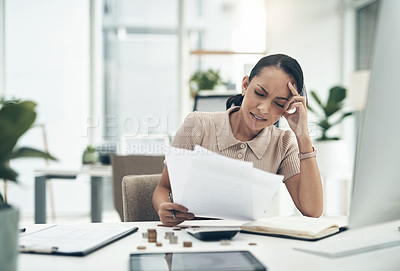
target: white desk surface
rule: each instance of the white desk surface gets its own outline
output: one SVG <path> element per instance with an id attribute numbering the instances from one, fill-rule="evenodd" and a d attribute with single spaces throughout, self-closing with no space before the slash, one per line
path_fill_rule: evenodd
<path id="1" fill-rule="evenodd" d="M 294 270 L 316 270 L 321 271 L 332 270 L 337 271 L 350 270 L 354 271 L 359 270 L 400 270 L 400 246 L 378 250 L 336 259 L 331 259 L 294 250 L 292 247 L 311 242 L 280 238 L 240 233 L 233 238 L 229 246 L 223 246 L 218 242 L 203 242 L 194 238 L 183 231 L 174 231 L 178 238 L 178 244 L 169 244 L 164 238 L 164 232 L 173 230 L 170 228 L 157 226 L 160 222 L 129 222 L 134 226 L 140 227 L 137 232 L 83 257 L 78 257 L 28 254 L 20 254 L 18 260 L 18 271 L 55 271 L 86 271 L 90 270 L 103 271 L 129 271 L 129 254 L 135 252 L 159 252 L 233 250 L 249 250 L 266 266 L 269 271 Z M 163 243 L 163 247 L 156 247 L 154 243 L 149 243 L 142 236 L 142 232 L 147 232 L 147 228 L 156 228 L 158 233 L 158 241 Z M 400 221 L 396 221 L 377 226 L 385 230 L 395 230 L 400 225 Z M 27 228 L 27 233 L 33 230 L 48 226 L 35 224 Z M 183 248 L 183 241 L 193 241 L 193 248 Z M 351 234 L 351 230 L 329 238 L 339 238 L 343 235 Z M 138 245 L 145 245 L 147 250 L 137 250 Z M 250 246 L 249 242 L 256 242 L 257 246 Z"/>
<path id="2" fill-rule="evenodd" d="M 79 168 L 57 167 L 50 167 L 40 168 L 35 170 L 35 175 L 56 175 L 69 176 L 73 176 L 81 174 L 84 174 L 95 177 L 108 177 L 112 176 L 112 168 L 111 166 L 93 165 L 95 166 L 85 165 Z"/>

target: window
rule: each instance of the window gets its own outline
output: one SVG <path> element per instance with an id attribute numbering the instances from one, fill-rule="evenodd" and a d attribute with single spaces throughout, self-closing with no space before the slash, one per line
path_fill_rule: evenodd
<path id="1" fill-rule="evenodd" d="M 190 97 L 189 78 L 196 70 L 212 68 L 220 70 L 223 81 L 227 83 L 229 89 L 240 89 L 240 82 L 247 68 L 255 64 L 265 51 L 266 21 L 265 0 L 242 1 L 238 0 L 184 0 L 184 35 L 179 35 L 179 0 L 105 0 L 103 12 L 104 78 L 104 140 L 118 144 L 123 134 L 166 134 L 173 135 L 182 121 L 182 117 L 193 109 L 193 101 Z M 183 67 L 179 65 L 179 57 L 183 50 L 184 56 Z M 179 52 L 179 42 L 183 38 L 185 47 Z M 184 89 L 181 89 L 180 80 L 183 81 Z M 186 108 L 187 112 L 183 112 L 182 106 Z"/>

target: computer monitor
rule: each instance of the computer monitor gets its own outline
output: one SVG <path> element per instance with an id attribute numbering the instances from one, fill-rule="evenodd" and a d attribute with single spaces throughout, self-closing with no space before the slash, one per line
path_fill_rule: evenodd
<path id="1" fill-rule="evenodd" d="M 215 91 L 201 91 L 195 96 L 193 112 L 194 111 L 208 112 L 225 111 L 226 109 L 226 103 L 227 99 L 234 95 L 239 94 L 235 91 L 217 91 L 213 90 Z"/>
<path id="2" fill-rule="evenodd" d="M 370 82 L 366 106 L 359 134 L 356 156 L 352 196 L 350 204 L 349 227 L 354 228 L 400 219 L 400 84 L 400 0 L 381 0 L 378 21 Z"/>

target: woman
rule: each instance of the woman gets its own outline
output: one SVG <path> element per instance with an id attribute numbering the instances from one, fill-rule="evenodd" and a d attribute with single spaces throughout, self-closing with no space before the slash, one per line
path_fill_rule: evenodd
<path id="1" fill-rule="evenodd" d="M 308 132 L 306 99 L 302 96 L 304 92 L 303 74 L 300 66 L 296 60 L 283 54 L 265 56 L 253 68 L 249 76 L 245 76 L 242 81 L 242 93 L 232 97 L 227 102 L 228 111 L 211 113 L 201 112 L 194 112 L 189 114 L 173 139 L 172 146 L 180 148 L 193 149 L 196 144 L 218 153 L 233 158 L 253 162 L 254 167 L 270 172 L 284 175 L 284 182 L 298 210 L 305 216 L 318 217 L 322 214 L 323 204 L 321 180 L 316 160 L 316 153 L 314 149 Z M 153 205 L 163 224 L 167 226 L 172 226 L 195 217 L 183 206 L 170 202 L 168 195 L 171 190 L 167 166 L 165 166 L 159 183 L 153 195 Z M 286 118 L 292 131 L 278 129 L 274 125 L 282 115 Z"/>

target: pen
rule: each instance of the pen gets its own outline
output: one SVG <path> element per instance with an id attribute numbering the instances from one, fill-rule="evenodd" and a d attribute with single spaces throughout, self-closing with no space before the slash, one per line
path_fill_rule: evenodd
<path id="1" fill-rule="evenodd" d="M 20 246 L 19 248 L 19 252 L 32 253 L 44 253 L 46 254 L 56 252 L 58 249 L 58 247 L 47 247 L 35 246 L 35 245 L 31 247 Z"/>
<path id="2" fill-rule="evenodd" d="M 171 197 L 171 192 L 168 193 L 168 194 L 170 202 L 173 203 L 172 196 Z M 172 210 L 173 218 L 176 219 L 176 214 L 175 210 Z"/>

